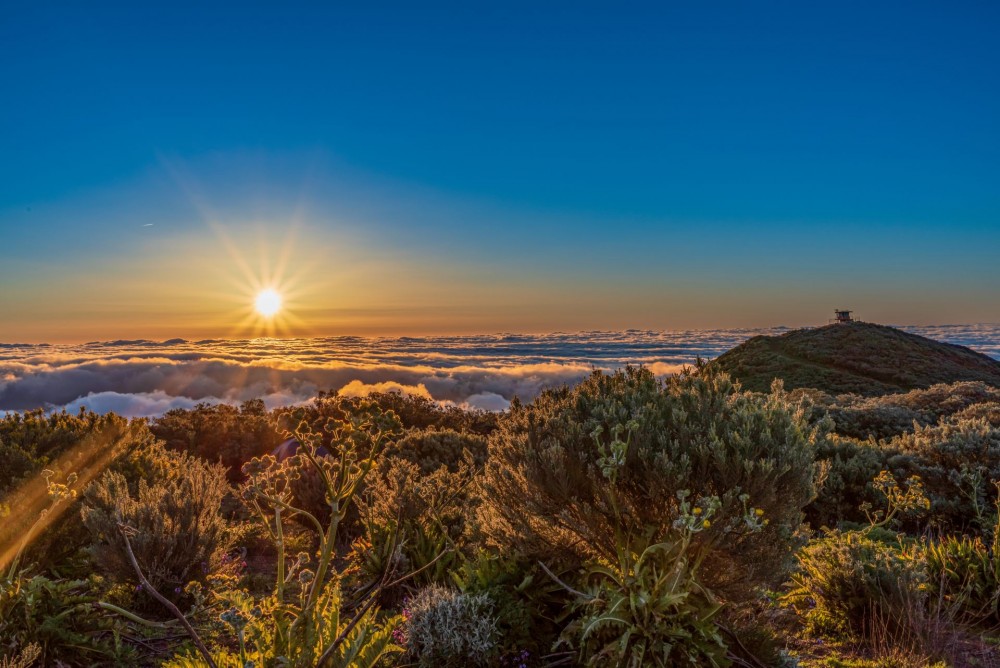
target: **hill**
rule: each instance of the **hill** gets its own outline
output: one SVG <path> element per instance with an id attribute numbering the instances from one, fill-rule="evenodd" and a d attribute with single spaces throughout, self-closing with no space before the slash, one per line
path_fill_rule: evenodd
<path id="1" fill-rule="evenodd" d="M 963 346 L 940 342 L 883 325 L 857 322 L 848 324 L 834 324 L 818 328 L 796 330 L 777 336 L 756 336 L 722 355 L 712 362 L 740 381 L 745 389 L 767 391 L 774 377 L 783 379 L 786 389 L 815 388 L 832 394 L 851 393 L 871 396 L 929 387 L 935 384 L 962 381 L 980 381 L 1000 387 L 1000 362 Z"/>

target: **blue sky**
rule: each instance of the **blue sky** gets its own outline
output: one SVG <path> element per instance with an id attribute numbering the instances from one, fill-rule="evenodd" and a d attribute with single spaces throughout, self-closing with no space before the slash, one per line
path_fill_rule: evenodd
<path id="1" fill-rule="evenodd" d="M 121 276 L 123 256 L 149 267 L 177 248 L 206 248 L 223 236 L 273 238 L 292 225 L 308 252 L 349 245 L 365 285 L 394 280 L 388 266 L 422 287 L 423 297 L 395 293 L 390 285 L 362 292 L 373 309 L 412 303 L 436 314 L 409 323 L 425 331 L 805 324 L 819 320 L 836 304 L 859 305 L 878 320 L 914 323 L 1000 321 L 1000 274 L 994 263 L 1000 240 L 1000 6 L 993 3 L 441 3 L 214 4 L 105 3 L 60 5 L 38 2 L 0 7 L 0 268 L 5 290 L 0 305 L 21 316 L 14 332 L 39 341 L 56 320 L 65 339 L 84 316 L 51 317 L 66 305 L 55 296 L 87 276 L 93 308 L 111 311 L 131 302 L 105 273 Z M 347 334 L 358 322 L 337 321 L 334 302 L 309 331 Z M 467 322 L 456 316 L 474 296 L 451 292 L 456 281 L 478 288 L 481 314 Z M 165 333 L 185 301 L 147 313 Z M 541 295 L 527 301 L 528 318 L 511 293 Z M 161 289 L 151 298 L 174 304 Z"/>

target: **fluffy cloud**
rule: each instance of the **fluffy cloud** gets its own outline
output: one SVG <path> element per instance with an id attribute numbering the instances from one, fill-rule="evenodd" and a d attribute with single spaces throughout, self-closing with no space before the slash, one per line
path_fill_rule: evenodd
<path id="1" fill-rule="evenodd" d="M 515 396 L 528 401 L 546 388 L 579 382 L 595 369 L 608 370 L 641 363 L 660 376 L 675 373 L 699 357 L 712 358 L 754 335 L 784 331 L 743 329 L 676 332 L 637 331 L 475 336 L 378 338 L 344 337 L 281 340 L 129 341 L 94 342 L 80 345 L 0 344 L 0 413 L 41 407 L 113 411 L 132 416 L 155 416 L 173 408 L 192 406 L 199 402 L 236 402 L 261 397 L 269 407 L 307 402 L 321 391 L 335 391 L 354 396 L 374 391 L 396 391 L 455 405 L 503 411 Z M 938 339 L 963 344 L 1000 358 L 1000 326 L 982 325 L 907 329 Z"/>

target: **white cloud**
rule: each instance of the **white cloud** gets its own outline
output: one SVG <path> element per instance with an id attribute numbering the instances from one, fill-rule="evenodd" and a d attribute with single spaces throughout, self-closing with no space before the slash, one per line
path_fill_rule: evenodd
<path id="1" fill-rule="evenodd" d="M 478 336 L 374 338 L 346 337 L 283 340 L 117 341 L 70 345 L 0 344 L 0 412 L 65 406 L 72 411 L 84 405 L 98 412 L 113 411 L 134 416 L 154 416 L 172 408 L 192 406 L 199 402 L 234 403 L 259 396 L 269 408 L 307 402 L 324 390 L 356 396 L 373 391 L 398 391 L 453 405 L 503 410 L 515 396 L 528 401 L 546 388 L 579 382 L 595 369 L 608 370 L 641 363 L 658 375 L 671 375 L 700 357 L 710 359 L 755 335 L 778 331 L 741 329 L 674 332 L 644 331 L 561 333 L 538 335 L 505 334 Z M 1000 359 L 1000 325 L 970 325 L 906 329 L 934 338 L 970 346 Z"/>

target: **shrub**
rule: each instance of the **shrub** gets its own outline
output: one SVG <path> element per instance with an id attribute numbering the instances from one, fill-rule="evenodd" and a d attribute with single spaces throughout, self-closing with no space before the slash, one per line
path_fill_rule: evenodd
<path id="1" fill-rule="evenodd" d="M 995 428 L 1000 428 L 1000 402 L 991 401 L 983 403 L 973 404 L 949 417 L 949 421 L 956 423 L 969 420 L 983 420 L 991 426 Z"/>
<path id="2" fill-rule="evenodd" d="M 56 479 L 65 479 L 71 472 L 78 480 L 77 488 L 83 488 L 104 471 L 121 453 L 152 441 L 152 437 L 142 421 L 130 422 L 112 414 L 102 416 L 82 410 L 75 416 L 64 412 L 49 414 L 38 411 L 8 415 L 0 420 L 0 569 L 9 562 L 14 546 L 18 546 L 47 503 L 46 487 L 49 481 L 40 473 L 43 467 Z M 78 558 L 78 553 L 88 542 L 88 536 L 76 517 L 76 499 L 51 512 L 31 531 L 31 544 L 27 545 L 26 560 L 43 569 L 57 564 L 64 578 L 69 570 L 89 570 L 85 559 Z"/>
<path id="3" fill-rule="evenodd" d="M 384 563 L 370 561 L 370 555 L 388 554 L 392 543 L 398 544 L 403 567 L 415 570 L 434 565 L 418 574 L 418 582 L 445 582 L 449 571 L 459 563 L 460 555 L 457 550 L 464 545 L 468 521 L 474 507 L 474 501 L 470 492 L 474 472 L 470 458 L 453 473 L 444 464 L 430 474 L 423 474 L 416 464 L 400 459 L 387 459 L 373 476 L 359 504 L 359 509 L 366 531 L 358 550 L 366 554 L 369 564 L 365 569 L 371 575 L 384 570 Z M 442 552 L 448 553 L 438 559 Z"/>
<path id="4" fill-rule="evenodd" d="M 892 468 L 921 478 L 931 501 L 931 524 L 943 530 L 971 530 L 975 532 L 988 526 L 992 509 L 992 480 L 1000 480 L 1000 430 L 981 420 L 969 420 L 953 424 L 947 422 L 931 427 L 919 427 L 913 432 L 894 439 L 889 445 L 905 456 L 904 460 L 888 462 Z"/>
<path id="5" fill-rule="evenodd" d="M 217 567 L 229 543 L 226 520 L 221 513 L 221 504 L 229 489 L 223 468 L 188 454 L 167 451 L 159 446 L 153 446 L 136 456 L 137 467 L 149 469 L 151 476 L 144 478 L 128 478 L 118 471 L 108 471 L 86 491 L 82 518 L 93 539 L 92 553 L 97 563 L 110 577 L 120 582 L 134 580 L 135 573 L 126 555 L 125 542 L 118 525 L 124 523 L 131 531 L 130 541 L 137 560 L 152 585 L 158 589 L 166 583 L 172 589 L 182 586 L 191 579 L 200 579 Z"/>
<path id="6" fill-rule="evenodd" d="M 497 620 L 494 613 L 494 603 L 487 594 L 466 594 L 437 585 L 430 585 L 420 590 L 404 611 L 406 643 L 412 656 L 418 661 L 418 665 L 431 668 L 493 665 L 497 652 Z"/>
<path id="7" fill-rule="evenodd" d="M 589 666 L 615 665 L 671 667 L 681 665 L 727 666 L 726 646 L 714 619 L 723 606 L 712 593 L 698 582 L 697 577 L 704 551 L 691 550 L 691 541 L 698 533 L 709 530 L 712 518 L 720 505 L 718 498 L 703 499 L 694 508 L 682 491 L 680 498 L 682 512 L 670 537 L 653 544 L 620 538 L 615 561 L 591 566 L 587 569 L 586 591 L 580 593 L 577 605 L 583 614 L 568 626 L 561 639 L 573 647 L 578 647 L 580 661 Z"/>
<path id="8" fill-rule="evenodd" d="M 211 605 L 224 607 L 220 619 L 230 628 L 234 642 L 210 652 L 220 666 L 273 665 L 302 668 L 320 665 L 336 668 L 372 668 L 403 649 L 394 644 L 392 634 L 400 619 L 393 616 L 381 623 L 374 607 L 380 583 L 374 583 L 355 600 L 345 602 L 342 597 L 343 572 L 338 572 L 338 531 L 346 513 L 389 438 L 398 433 L 398 423 L 392 414 L 385 414 L 370 404 L 361 404 L 349 420 L 328 420 L 318 432 L 306 420 L 291 423 L 299 425 L 285 436 L 294 437 L 301 445 L 297 453 L 280 463 L 271 455 L 251 459 L 242 469 L 246 479 L 240 486 L 240 497 L 260 519 L 277 552 L 272 593 L 259 598 L 230 586 L 210 591 Z M 293 505 L 291 482 L 299 475 L 301 459 L 314 468 L 325 483 L 330 518 L 324 524 L 306 511 Z M 298 515 L 306 516 L 319 544 L 315 553 L 301 552 L 292 559 L 287 553 L 287 520 Z M 177 668 L 203 664 L 189 654 L 174 657 L 168 664 Z M 319 448 L 325 443 L 333 444 L 337 457 L 318 457 Z M 303 413 L 290 410 L 285 417 L 292 418 Z"/>
<path id="9" fill-rule="evenodd" d="M 545 391 L 530 405 L 514 402 L 489 441 L 489 459 L 482 487 L 483 506 L 482 527 L 499 547 L 567 559 L 602 558 L 615 561 L 619 534 L 667 536 L 678 513 L 677 493 L 682 490 L 721 499 L 715 523 L 698 537 L 697 544 L 708 546 L 705 583 L 728 598 L 742 600 L 752 596 L 756 586 L 782 577 L 806 503 L 815 495 L 814 448 L 819 434 L 806 423 L 802 410 L 789 405 L 779 387 L 768 397 L 739 392 L 725 375 L 707 368 L 696 374 L 685 374 L 660 383 L 649 370 L 632 368 L 609 375 L 597 372 L 576 388 Z M 769 524 L 754 534 L 741 529 L 747 504 L 761 509 Z M 619 469 L 614 481 L 606 475 L 609 462 Z"/>
<path id="10" fill-rule="evenodd" d="M 938 539 L 928 541 L 926 547 L 926 557 L 929 587 L 932 597 L 948 598 L 956 607 L 962 622 L 993 628 L 1000 620 L 1000 558 L 996 536 L 989 546 L 985 545 L 979 537 L 955 536 L 944 536 Z"/>
<path id="11" fill-rule="evenodd" d="M 4 651 L 27 652 L 33 645 L 39 650 L 42 665 L 127 665 L 129 656 L 127 648 L 117 648 L 111 638 L 114 625 L 94 608 L 96 598 L 88 581 L 51 579 L 42 575 L 28 576 L 22 573 L 10 573 L 5 576 L 0 575 L 0 646 Z"/>
<path id="12" fill-rule="evenodd" d="M 497 621 L 497 641 L 500 654 L 500 665 L 514 668 L 532 664 L 532 659 L 548 653 L 555 643 L 561 630 L 556 621 L 564 617 L 568 600 L 568 592 L 540 568 L 537 562 L 531 562 L 511 554 L 496 554 L 481 550 L 473 557 L 464 559 L 461 565 L 450 573 L 453 581 L 464 594 L 487 594 L 493 602 Z"/>
<path id="13" fill-rule="evenodd" d="M 978 414 L 976 407 L 985 404 L 1000 402 L 1000 390 L 980 382 L 958 382 L 950 384 L 938 384 L 925 389 L 917 389 L 906 393 L 890 394 L 877 397 L 863 397 L 848 394 L 838 396 L 834 402 L 824 401 L 830 416 L 834 421 L 836 432 L 844 436 L 865 440 L 872 438 L 878 440 L 888 440 L 914 430 L 914 424 L 925 427 L 936 424 L 942 419 L 957 421 L 968 412 L 970 417 Z"/>
<path id="14" fill-rule="evenodd" d="M 461 433 L 448 429 L 441 430 L 418 430 L 409 432 L 401 439 L 389 445 L 383 455 L 383 462 L 387 467 L 394 458 L 414 463 L 425 474 L 433 473 L 443 466 L 453 473 L 466 463 L 465 453 L 469 453 L 473 466 L 480 467 L 485 464 L 487 453 L 487 443 L 484 437 L 474 434 Z"/>
<path id="15" fill-rule="evenodd" d="M 806 518 L 813 527 L 824 527 L 837 528 L 844 522 L 865 522 L 864 514 L 860 509 L 863 504 L 879 505 L 883 500 L 871 482 L 880 472 L 888 468 L 893 452 L 871 441 L 865 442 L 834 436 L 819 443 L 816 452 L 817 461 L 825 464 L 826 474 L 815 498 L 805 509 Z"/>
<path id="16" fill-rule="evenodd" d="M 825 537 L 812 541 L 797 553 L 797 569 L 791 579 L 792 587 L 785 600 L 792 605 L 806 622 L 809 631 L 817 635 L 869 639 L 884 620 L 902 620 L 910 607 L 924 605 L 923 587 L 927 581 L 926 567 L 921 551 L 912 545 L 905 549 L 892 540 L 893 536 L 885 532 L 832 531 Z"/>
<path id="17" fill-rule="evenodd" d="M 446 430 L 483 436 L 492 432 L 497 423 L 497 414 L 479 410 L 466 410 L 453 406 L 444 406 L 427 398 L 393 392 L 372 393 L 364 397 L 349 397 L 330 392 L 320 392 L 311 405 L 292 408 L 279 408 L 272 413 L 282 427 L 287 430 L 293 429 L 303 420 L 315 430 L 320 432 L 328 420 L 343 421 L 365 414 L 371 404 L 384 412 L 395 414 L 404 430 Z M 327 437 L 320 445 L 328 448 L 337 445 Z"/>
<path id="18" fill-rule="evenodd" d="M 272 423 L 263 401 L 258 399 L 244 402 L 238 408 L 227 404 L 212 405 L 200 403 L 192 409 L 173 409 L 151 423 L 150 428 L 153 434 L 164 442 L 168 449 L 197 455 L 211 462 L 221 461 L 231 482 L 238 482 L 241 478 L 240 467 L 252 457 L 270 453 L 283 439 Z"/>

